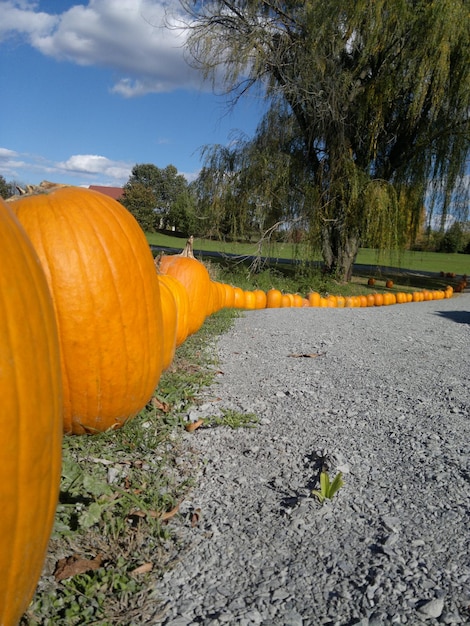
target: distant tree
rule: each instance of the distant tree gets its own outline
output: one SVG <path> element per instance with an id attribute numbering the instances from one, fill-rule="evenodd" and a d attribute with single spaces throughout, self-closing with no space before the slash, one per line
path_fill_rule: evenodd
<path id="1" fill-rule="evenodd" d="M 464 233 L 461 224 L 458 222 L 454 222 L 441 237 L 439 243 L 437 251 L 440 252 L 451 253 L 455 253 L 461 251 L 463 247 L 464 239 Z"/>
<path id="2" fill-rule="evenodd" d="M 14 193 L 14 186 L 12 183 L 8 183 L 2 175 L 0 175 L 0 197 L 4 198 L 4 199 L 9 197 L 13 195 Z"/>
<path id="3" fill-rule="evenodd" d="M 188 236 L 197 234 L 198 229 L 198 225 L 196 217 L 196 203 L 194 194 L 191 192 L 191 188 L 189 186 L 186 190 L 179 194 L 171 205 L 167 215 L 168 223 L 178 231 L 182 232 Z"/>
<path id="4" fill-rule="evenodd" d="M 129 179 L 125 186 L 125 195 L 122 203 L 127 206 L 126 202 L 133 196 L 133 188 L 137 185 L 137 195 L 140 196 L 142 187 L 148 190 L 152 195 L 146 194 L 145 212 L 149 214 L 152 208 L 154 218 L 152 224 L 152 228 L 165 228 L 174 226 L 170 221 L 169 217 L 171 208 L 179 196 L 187 191 L 188 184 L 184 176 L 179 174 L 175 166 L 169 165 L 163 169 L 159 168 L 152 164 L 137 164 L 133 168 Z"/>
<path id="5" fill-rule="evenodd" d="M 156 218 L 155 207 L 155 199 L 153 191 L 142 183 L 138 182 L 131 183 L 127 183 L 124 188 L 124 194 L 120 201 L 129 211 L 135 218 L 143 230 L 147 232 L 154 230 Z"/>
<path id="6" fill-rule="evenodd" d="M 296 171 L 305 195 L 304 214 L 321 245 L 326 269 L 342 280 L 349 280 L 359 247 L 368 236 L 383 246 L 406 244 L 405 231 L 417 231 L 423 206 L 433 180 L 431 208 L 438 204 L 445 217 L 457 193 L 463 190 L 466 162 L 470 148 L 470 30 L 468 26 L 468 0 L 260 0 L 214 0 L 209 2 L 179 0 L 189 17 L 187 46 L 192 63 L 232 94 L 234 103 L 253 86 L 259 86 L 272 106 L 290 120 L 283 142 L 264 142 L 269 155 L 283 150 L 294 162 L 288 184 L 300 186 L 293 175 Z M 273 114 L 264 125 L 269 134 L 279 137 L 280 118 Z M 278 162 L 273 160 L 278 176 Z"/>

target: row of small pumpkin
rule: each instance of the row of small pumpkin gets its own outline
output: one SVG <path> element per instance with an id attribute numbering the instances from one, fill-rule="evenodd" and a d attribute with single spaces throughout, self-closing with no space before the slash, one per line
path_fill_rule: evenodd
<path id="1" fill-rule="evenodd" d="M 213 283 L 212 288 L 214 292 L 222 292 L 218 296 L 223 306 L 247 309 L 281 308 L 290 307 L 316 307 L 339 308 L 366 307 L 428 301 L 449 298 L 453 295 L 453 287 L 449 285 L 443 290 L 423 290 L 411 292 L 400 292 L 370 293 L 366 295 L 357 295 L 351 296 L 333 295 L 323 296 L 317 292 L 311 292 L 305 297 L 298 294 L 284 293 L 274 288 L 267 291 L 259 290 L 247 290 L 220 283 Z"/>
<path id="2" fill-rule="evenodd" d="M 205 266 L 192 256 L 191 239 L 182 254 L 153 258 L 144 234 L 131 214 L 121 204 L 102 194 L 81 188 L 44 184 L 38 192 L 0 203 L 0 239 L 2 243 L 2 263 L 0 271 L 0 386 L 2 396 L 0 431 L 4 477 L 0 491 L 1 520 L 0 531 L 0 625 L 15 626 L 26 609 L 39 578 L 55 514 L 60 482 L 62 434 L 96 433 L 120 427 L 144 407 L 158 385 L 162 371 L 171 364 L 176 348 L 201 327 L 207 316 L 224 307 L 254 309 L 287 306 L 366 306 L 369 297 L 344 298 L 333 296 L 283 294 L 277 289 L 248 291 L 212 280 Z M 374 305 L 380 305 L 380 294 L 374 294 Z"/>

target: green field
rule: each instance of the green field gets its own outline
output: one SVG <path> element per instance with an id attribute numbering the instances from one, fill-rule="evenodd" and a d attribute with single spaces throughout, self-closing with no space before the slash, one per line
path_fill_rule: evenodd
<path id="1" fill-rule="evenodd" d="M 405 251 L 399 254 L 395 252 L 390 254 L 384 253 L 379 257 L 377 250 L 364 248 L 359 251 L 356 263 L 362 265 L 369 265 L 379 267 L 384 266 L 417 271 L 454 273 L 458 275 L 466 274 L 470 276 L 470 255 L 427 252 L 417 252 Z M 259 252 L 256 244 L 229 243 L 203 239 L 195 239 L 194 244 L 195 250 L 207 251 L 241 255 L 257 255 Z M 306 260 L 308 252 L 306 246 L 283 243 L 265 244 L 261 251 L 262 255 L 277 258 Z M 185 239 L 157 233 L 147 234 L 149 243 L 158 246 L 182 249 L 185 243 Z M 309 260 L 321 260 L 320 254 L 315 257 Z"/>

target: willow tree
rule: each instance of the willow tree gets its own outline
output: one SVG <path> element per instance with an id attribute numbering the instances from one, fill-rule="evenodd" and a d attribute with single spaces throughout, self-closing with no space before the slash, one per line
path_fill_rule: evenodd
<path id="1" fill-rule="evenodd" d="M 233 139 L 229 146 L 217 145 L 205 146 L 202 151 L 203 166 L 195 183 L 199 205 L 199 214 L 205 218 L 210 234 L 221 237 L 240 238 L 262 238 L 267 231 L 275 230 L 277 225 L 287 226 L 298 213 L 293 196 L 299 186 L 293 183 L 292 176 L 294 161 L 287 148 L 288 142 L 285 138 L 292 136 L 288 131 L 289 119 L 284 120 L 286 125 L 280 123 L 280 113 L 277 109 L 268 113 L 259 125 L 256 135 L 252 140 L 243 136 Z M 272 125 L 276 128 L 276 132 L 271 132 Z"/>
<path id="2" fill-rule="evenodd" d="M 188 33 L 187 45 L 191 61 L 236 101 L 256 86 L 268 100 L 286 105 L 295 123 L 297 139 L 301 144 L 305 169 L 303 180 L 308 182 L 309 214 L 312 227 L 320 234 L 325 267 L 344 280 L 349 280 L 359 246 L 367 231 L 384 244 L 401 241 L 403 231 L 415 228 L 425 201 L 445 216 L 458 193 L 465 192 L 465 167 L 469 152 L 470 68 L 469 0 L 180 0 L 186 13 Z"/>

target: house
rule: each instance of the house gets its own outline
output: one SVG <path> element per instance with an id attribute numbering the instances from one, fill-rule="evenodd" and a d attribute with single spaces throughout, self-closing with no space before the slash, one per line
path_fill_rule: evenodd
<path id="1" fill-rule="evenodd" d="M 99 192 L 112 198 L 116 200 L 120 200 L 124 193 L 124 189 L 121 187 L 110 187 L 106 186 L 90 185 L 89 189 Z"/>

